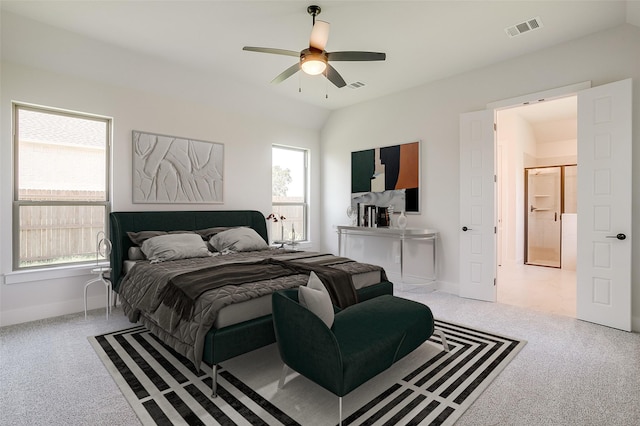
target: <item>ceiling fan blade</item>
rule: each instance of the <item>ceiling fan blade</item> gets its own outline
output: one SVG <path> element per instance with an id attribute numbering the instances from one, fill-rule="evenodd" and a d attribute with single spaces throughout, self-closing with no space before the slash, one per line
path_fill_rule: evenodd
<path id="1" fill-rule="evenodd" d="M 325 50 L 325 47 L 328 40 L 330 24 L 328 22 L 317 20 L 313 26 L 310 38 L 310 47 L 323 51 Z"/>
<path id="2" fill-rule="evenodd" d="M 301 64 L 297 63 L 290 67 L 274 78 L 271 82 L 271 83 L 276 84 L 280 83 L 293 75 L 300 70 L 300 65 Z"/>
<path id="3" fill-rule="evenodd" d="M 264 53 L 283 55 L 296 57 L 300 57 L 300 52 L 290 50 L 274 48 L 258 47 L 245 46 L 242 50 Z"/>
<path id="4" fill-rule="evenodd" d="M 386 54 L 377 52 L 351 51 L 343 51 L 339 52 L 335 52 L 327 53 L 328 60 L 331 61 L 382 61 L 386 59 Z"/>
<path id="5" fill-rule="evenodd" d="M 345 86 L 346 86 L 346 82 L 344 80 L 334 67 L 327 63 L 327 67 L 325 75 L 327 79 L 333 83 L 336 87 L 341 88 Z"/>

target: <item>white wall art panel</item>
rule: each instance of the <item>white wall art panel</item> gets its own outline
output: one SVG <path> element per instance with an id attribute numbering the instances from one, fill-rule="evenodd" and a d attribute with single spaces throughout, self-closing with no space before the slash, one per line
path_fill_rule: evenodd
<path id="1" fill-rule="evenodd" d="M 223 167 L 224 145 L 220 143 L 209 142 L 143 132 L 133 131 L 133 203 L 223 203 Z"/>

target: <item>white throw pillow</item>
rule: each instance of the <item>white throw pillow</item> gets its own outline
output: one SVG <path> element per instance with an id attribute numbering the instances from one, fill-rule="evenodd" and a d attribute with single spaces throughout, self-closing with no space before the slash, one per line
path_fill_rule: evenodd
<path id="1" fill-rule="evenodd" d="M 332 327 L 334 320 L 334 311 L 330 296 L 325 286 L 312 270 L 307 285 L 299 287 L 299 292 L 298 296 L 300 304 L 308 309 L 317 316 L 330 328 Z"/>
<path id="2" fill-rule="evenodd" d="M 268 245 L 266 242 L 254 229 L 246 227 L 237 227 L 215 234 L 209 241 L 210 245 L 218 252 L 222 252 L 226 250 L 237 251 L 235 252 L 262 250 L 268 249 Z"/>
<path id="3" fill-rule="evenodd" d="M 156 263 L 171 260 L 212 256 L 207 248 L 206 244 L 202 239 L 200 235 L 193 233 L 187 234 L 170 234 L 153 237 L 146 240 L 142 243 L 141 250 L 152 263 Z"/>

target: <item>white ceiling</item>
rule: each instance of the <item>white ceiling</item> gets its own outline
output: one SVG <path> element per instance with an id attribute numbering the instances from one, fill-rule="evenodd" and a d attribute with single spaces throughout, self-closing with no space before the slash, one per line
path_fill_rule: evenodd
<path id="1" fill-rule="evenodd" d="M 575 1 L 315 1 L 99 1 L 1 1 L 2 10 L 126 49 L 136 54 L 168 61 L 221 82 L 229 82 L 279 98 L 293 99 L 327 110 L 337 109 L 478 68 L 626 23 L 640 26 L 640 1 Z M 295 63 L 296 58 L 242 51 L 244 45 L 282 48 L 298 51 L 308 46 L 312 18 L 305 11 L 310 3 L 322 6 L 320 18 L 331 24 L 327 51 L 360 50 L 386 52 L 387 60 L 383 62 L 337 62 L 333 64 L 347 82 L 363 82 L 365 86 L 358 89 L 345 88 L 337 89 L 320 76 L 311 77 L 299 73 L 277 86 L 269 82 L 283 70 Z M 511 38 L 506 35 L 505 28 L 535 17 L 541 20 L 542 28 Z"/>

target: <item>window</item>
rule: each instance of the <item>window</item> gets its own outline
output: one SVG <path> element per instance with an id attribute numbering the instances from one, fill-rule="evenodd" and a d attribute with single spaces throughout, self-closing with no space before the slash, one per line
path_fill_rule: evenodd
<path id="1" fill-rule="evenodd" d="M 96 259 L 96 234 L 100 231 L 107 231 L 106 226 L 109 207 L 108 175 L 109 147 L 111 121 L 106 118 L 14 104 L 14 170 L 13 259 L 14 269 L 21 269 L 87 262 Z"/>
<path id="2" fill-rule="evenodd" d="M 308 218 L 308 191 L 307 178 L 308 150 L 279 146 L 272 146 L 272 202 L 273 212 L 279 220 L 270 222 L 270 231 L 271 239 L 275 241 L 283 240 L 308 241 L 308 228 L 307 224 Z M 283 221 L 278 218 L 284 217 Z"/>

